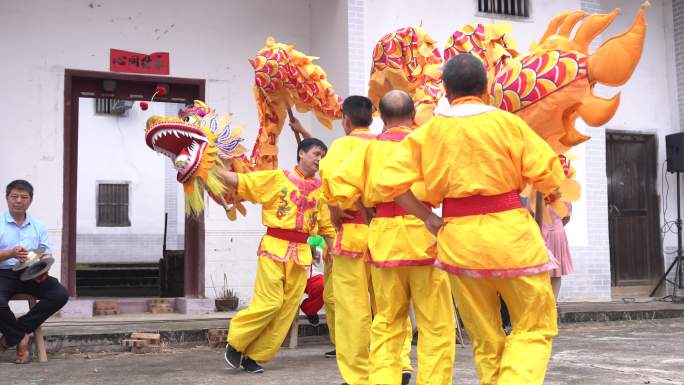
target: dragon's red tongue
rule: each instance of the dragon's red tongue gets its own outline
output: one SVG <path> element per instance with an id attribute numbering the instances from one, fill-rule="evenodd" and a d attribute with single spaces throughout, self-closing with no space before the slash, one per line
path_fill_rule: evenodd
<path id="1" fill-rule="evenodd" d="M 184 155 L 188 156 L 190 155 L 187 149 L 188 148 L 183 148 L 179 153 L 177 156 Z"/>

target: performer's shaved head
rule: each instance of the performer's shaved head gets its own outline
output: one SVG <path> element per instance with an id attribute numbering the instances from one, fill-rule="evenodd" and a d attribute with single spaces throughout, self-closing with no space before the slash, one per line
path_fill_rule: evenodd
<path id="1" fill-rule="evenodd" d="M 412 99 L 407 92 L 400 90 L 391 90 L 382 97 L 379 104 L 379 108 L 382 120 L 386 125 L 398 121 L 410 121 L 412 122 L 415 115 L 415 108 Z"/>
<path id="2" fill-rule="evenodd" d="M 449 60 L 445 65 L 444 64 L 442 78 L 449 100 L 464 96 L 475 96 L 480 97 L 484 94 L 487 83 L 487 75 L 482 61 L 470 54 L 460 54 Z"/>

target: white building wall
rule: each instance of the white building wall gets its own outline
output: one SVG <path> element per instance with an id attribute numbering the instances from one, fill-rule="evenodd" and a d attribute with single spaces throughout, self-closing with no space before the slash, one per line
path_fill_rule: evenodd
<path id="1" fill-rule="evenodd" d="M 164 212 L 170 212 L 170 245 L 176 246 L 178 228 L 177 209 L 178 193 L 182 197 L 181 185 L 174 180 L 167 188 L 166 175 L 171 166 L 167 158 L 150 150 L 142 139 L 141 130 L 150 114 L 168 115 L 176 114 L 181 104 L 152 102 L 148 111 L 141 111 L 137 103 L 123 116 L 117 116 L 95 113 L 95 98 L 79 98 L 79 141 L 77 202 L 77 263 L 111 263 L 156 262 L 162 257 L 163 227 Z M 129 183 L 129 217 L 131 225 L 127 227 L 100 227 L 96 226 L 97 208 L 97 186 L 101 183 Z"/>
<path id="2" fill-rule="evenodd" d="M 36 197 L 31 213 L 46 222 L 59 261 L 62 222 L 63 122 L 64 68 L 108 71 L 109 47 L 139 52 L 169 51 L 171 56 L 171 76 L 207 79 L 206 100 L 220 112 L 233 112 L 235 124 L 244 124 L 247 143 L 250 147 L 257 132 L 257 116 L 251 93 L 254 72 L 247 62 L 272 34 L 277 40 L 293 44 L 302 51 L 317 56 L 339 94 L 365 94 L 373 47 L 381 36 L 397 28 L 421 23 L 442 48 L 452 31 L 466 23 L 502 21 L 477 15 L 477 2 L 470 0 L 453 1 L 437 0 L 418 6 L 416 2 L 375 0 L 292 0 L 285 3 L 273 0 L 206 2 L 191 5 L 179 0 L 153 0 L 126 6 L 120 3 L 58 0 L 47 2 L 28 0 L 21 2 L 3 2 L 0 6 L 0 44 L 13 58 L 0 63 L 4 91 L 0 99 L 8 112 L 5 116 L 6 128 L 0 131 L 0 141 L 6 144 L 6 159 L 21 159 L 0 170 L 0 182 L 6 183 L 15 178 L 27 178 L 36 186 Z M 604 128 L 585 128 L 594 139 L 577 150 L 585 159 L 575 163 L 581 178 L 585 178 L 584 198 L 575 207 L 575 216 L 568 230 L 577 273 L 564 281 L 562 300 L 601 300 L 610 299 L 610 279 L 605 158 L 605 129 L 653 132 L 659 136 L 659 162 L 663 162 L 663 135 L 678 130 L 676 97 L 677 93 L 675 63 L 682 65 L 681 55 L 674 53 L 673 30 L 682 28 L 682 0 L 676 0 L 674 17 L 671 0 L 653 1 L 647 15 L 650 24 L 643 59 L 629 83 L 622 88 L 622 106 L 613 120 Z M 250 300 L 256 264 L 255 252 L 262 230 L 259 208 L 247 204 L 249 215 L 233 223 L 226 220 L 222 209 L 210 202 L 206 213 L 206 295 L 213 296 L 212 281 L 219 285 L 226 271 L 230 287 L 237 289 L 244 303 Z M 551 17 L 564 10 L 604 11 L 619 5 L 624 11 L 602 38 L 621 31 L 630 25 L 640 1 L 609 1 L 587 0 L 564 1 L 532 0 L 532 18 L 525 20 L 509 20 L 520 51 L 525 52 L 531 41 L 540 37 Z M 281 167 L 293 166 L 295 143 L 286 127 L 280 141 Z M 327 142 L 341 133 L 338 122 L 334 131 L 326 132 L 308 116 L 302 122 Z M 171 183 L 160 171 L 160 184 Z M 665 237 L 665 247 L 672 246 L 673 237 Z M 182 202 L 178 202 L 177 219 L 182 215 Z M 59 263 L 52 272 L 59 276 Z M 25 155 L 35 153 L 40 150 L 31 160 Z"/>
<path id="3" fill-rule="evenodd" d="M 36 197 L 31 213 L 46 222 L 57 259 L 51 274 L 59 276 L 61 256 L 64 94 L 64 68 L 109 71 L 109 48 L 115 48 L 144 53 L 170 51 L 171 76 L 207 79 L 206 100 L 220 112 L 234 112 L 235 122 L 246 125 L 245 136 L 250 147 L 257 131 L 257 115 L 252 96 L 253 70 L 247 61 L 261 48 L 269 34 L 281 41 L 293 44 L 308 54 L 312 45 L 310 13 L 311 0 L 290 0 L 285 7 L 281 1 L 269 0 L 188 3 L 180 0 L 155 0 L 133 3 L 54 0 L 49 2 L 30 0 L 0 3 L 0 44 L 13 58 L 0 63 L 3 91 L 0 101 L 7 111 L 4 129 L 0 131 L 0 142 L 13 144 L 4 150 L 11 166 L 0 170 L 0 181 L 4 184 L 15 178 L 26 178 L 36 185 Z M 258 237 L 263 232 L 258 209 L 249 206 L 249 217 L 229 224 L 215 206 L 210 206 L 206 223 L 206 281 L 218 269 L 227 270 L 230 284 L 247 300 L 251 294 L 256 263 L 255 253 Z M 283 166 L 293 166 L 294 140 L 284 133 L 281 148 Z M 314 126 L 310 118 L 304 118 L 304 124 Z M 25 154 L 37 154 L 28 159 Z M 142 143 L 142 125 L 139 130 Z M 232 248 L 237 242 L 240 249 Z"/>

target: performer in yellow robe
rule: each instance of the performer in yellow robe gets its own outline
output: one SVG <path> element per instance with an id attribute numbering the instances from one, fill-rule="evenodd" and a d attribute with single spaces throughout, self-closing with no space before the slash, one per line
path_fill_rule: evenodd
<path id="1" fill-rule="evenodd" d="M 332 221 L 338 231 L 330 252 L 333 257 L 332 290 L 335 295 L 335 332 L 336 357 L 340 373 L 348 385 L 369 385 L 369 358 L 370 330 L 375 304 L 368 260 L 368 219 L 366 213 L 359 210 L 355 201 L 343 203 L 340 207 L 335 206 L 331 207 Z M 332 144 L 325 158 L 321 160 L 319 172 L 323 183 L 323 196 L 325 200 L 329 177 L 334 171 L 355 148 L 363 146 L 376 136 L 367 129 L 372 121 L 372 102 L 364 96 L 349 96 L 344 101 L 342 123 L 346 136 L 336 139 Z M 402 367 L 408 380 L 412 371 L 409 354 L 411 347 L 412 332 L 410 321 L 406 326 L 406 332 L 402 352 Z M 298 132 L 304 132 L 299 121 L 293 121 L 293 129 Z"/>
<path id="2" fill-rule="evenodd" d="M 302 141 L 298 147 L 298 165 L 292 170 L 271 170 L 240 174 L 227 171 L 221 172 L 227 184 L 237 188 L 238 197 L 262 205 L 262 222 L 268 229 L 258 248 L 258 265 L 253 299 L 248 308 L 241 311 L 230 322 L 225 358 L 227 363 L 234 368 L 243 367 L 247 372 L 260 373 L 264 371 L 256 361 L 262 362 L 271 360 L 279 349 L 297 313 L 306 284 L 308 267 L 312 262 L 311 250 L 306 240 L 309 236 L 317 233 L 333 239 L 336 234 L 325 214 L 329 211 L 321 209 L 320 192 L 320 181 L 314 177 L 320 160 L 325 154 L 327 147 L 319 139 L 311 138 Z"/>
<path id="3" fill-rule="evenodd" d="M 557 334 L 556 308 L 548 271 L 556 266 L 544 246 L 539 228 L 520 201 L 518 194 L 529 182 L 537 191 L 548 192 L 557 189 L 564 179 L 562 166 L 550 146 L 532 131 L 524 121 L 512 114 L 485 105 L 480 98 L 486 87 L 486 73 L 480 61 L 471 55 L 457 55 L 443 67 L 443 80 L 450 106 L 408 136 L 387 162 L 381 178 L 374 179 L 374 187 L 383 197 L 394 197 L 404 209 L 422 219 L 433 233 L 438 234 L 438 266 L 450 273 L 452 289 L 465 325 L 472 339 L 474 356 L 481 384 L 542 384 L 552 347 L 552 337 Z M 512 323 L 512 332 L 507 338 L 502 329 L 497 292 L 508 306 Z M 430 201 L 442 201 L 443 220 L 419 202 L 426 199 Z M 427 193 L 426 197 L 414 197 L 409 188 L 417 181 L 424 181 Z"/>
<path id="4" fill-rule="evenodd" d="M 417 217 L 409 215 L 389 199 L 383 199 L 370 188 L 371 181 L 382 178 L 386 160 L 409 132 L 415 115 L 415 109 L 409 95 L 402 91 L 388 92 L 381 100 L 380 111 L 386 129 L 376 139 L 354 151 L 334 172 L 324 193 L 330 195 L 329 203 L 335 204 L 360 199 L 364 207 L 375 207 L 375 215 L 369 226 L 369 247 L 372 266 L 371 272 L 377 309 L 371 328 L 371 384 L 398 384 L 402 382 L 400 355 L 405 334 L 404 330 L 409 311 L 409 304 L 413 302 L 418 332 L 418 371 L 417 384 L 451 384 L 454 355 L 455 330 L 453 305 L 447 273 L 434 267 L 436 251 L 431 247 L 436 241 Z M 425 196 L 424 185 L 419 183 L 412 187 L 418 196 Z"/>

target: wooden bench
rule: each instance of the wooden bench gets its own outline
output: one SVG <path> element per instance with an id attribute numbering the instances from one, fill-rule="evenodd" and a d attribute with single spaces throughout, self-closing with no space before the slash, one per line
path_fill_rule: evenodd
<path id="1" fill-rule="evenodd" d="M 35 347 L 38 357 L 39 362 L 48 362 L 44 339 L 44 334 L 41 327 L 38 327 L 34 332 L 34 339 Z M 38 300 L 38 298 L 28 294 L 17 294 L 12 297 L 11 300 L 14 301 L 24 300 L 28 301 L 29 308 L 33 308 L 36 304 Z"/>

